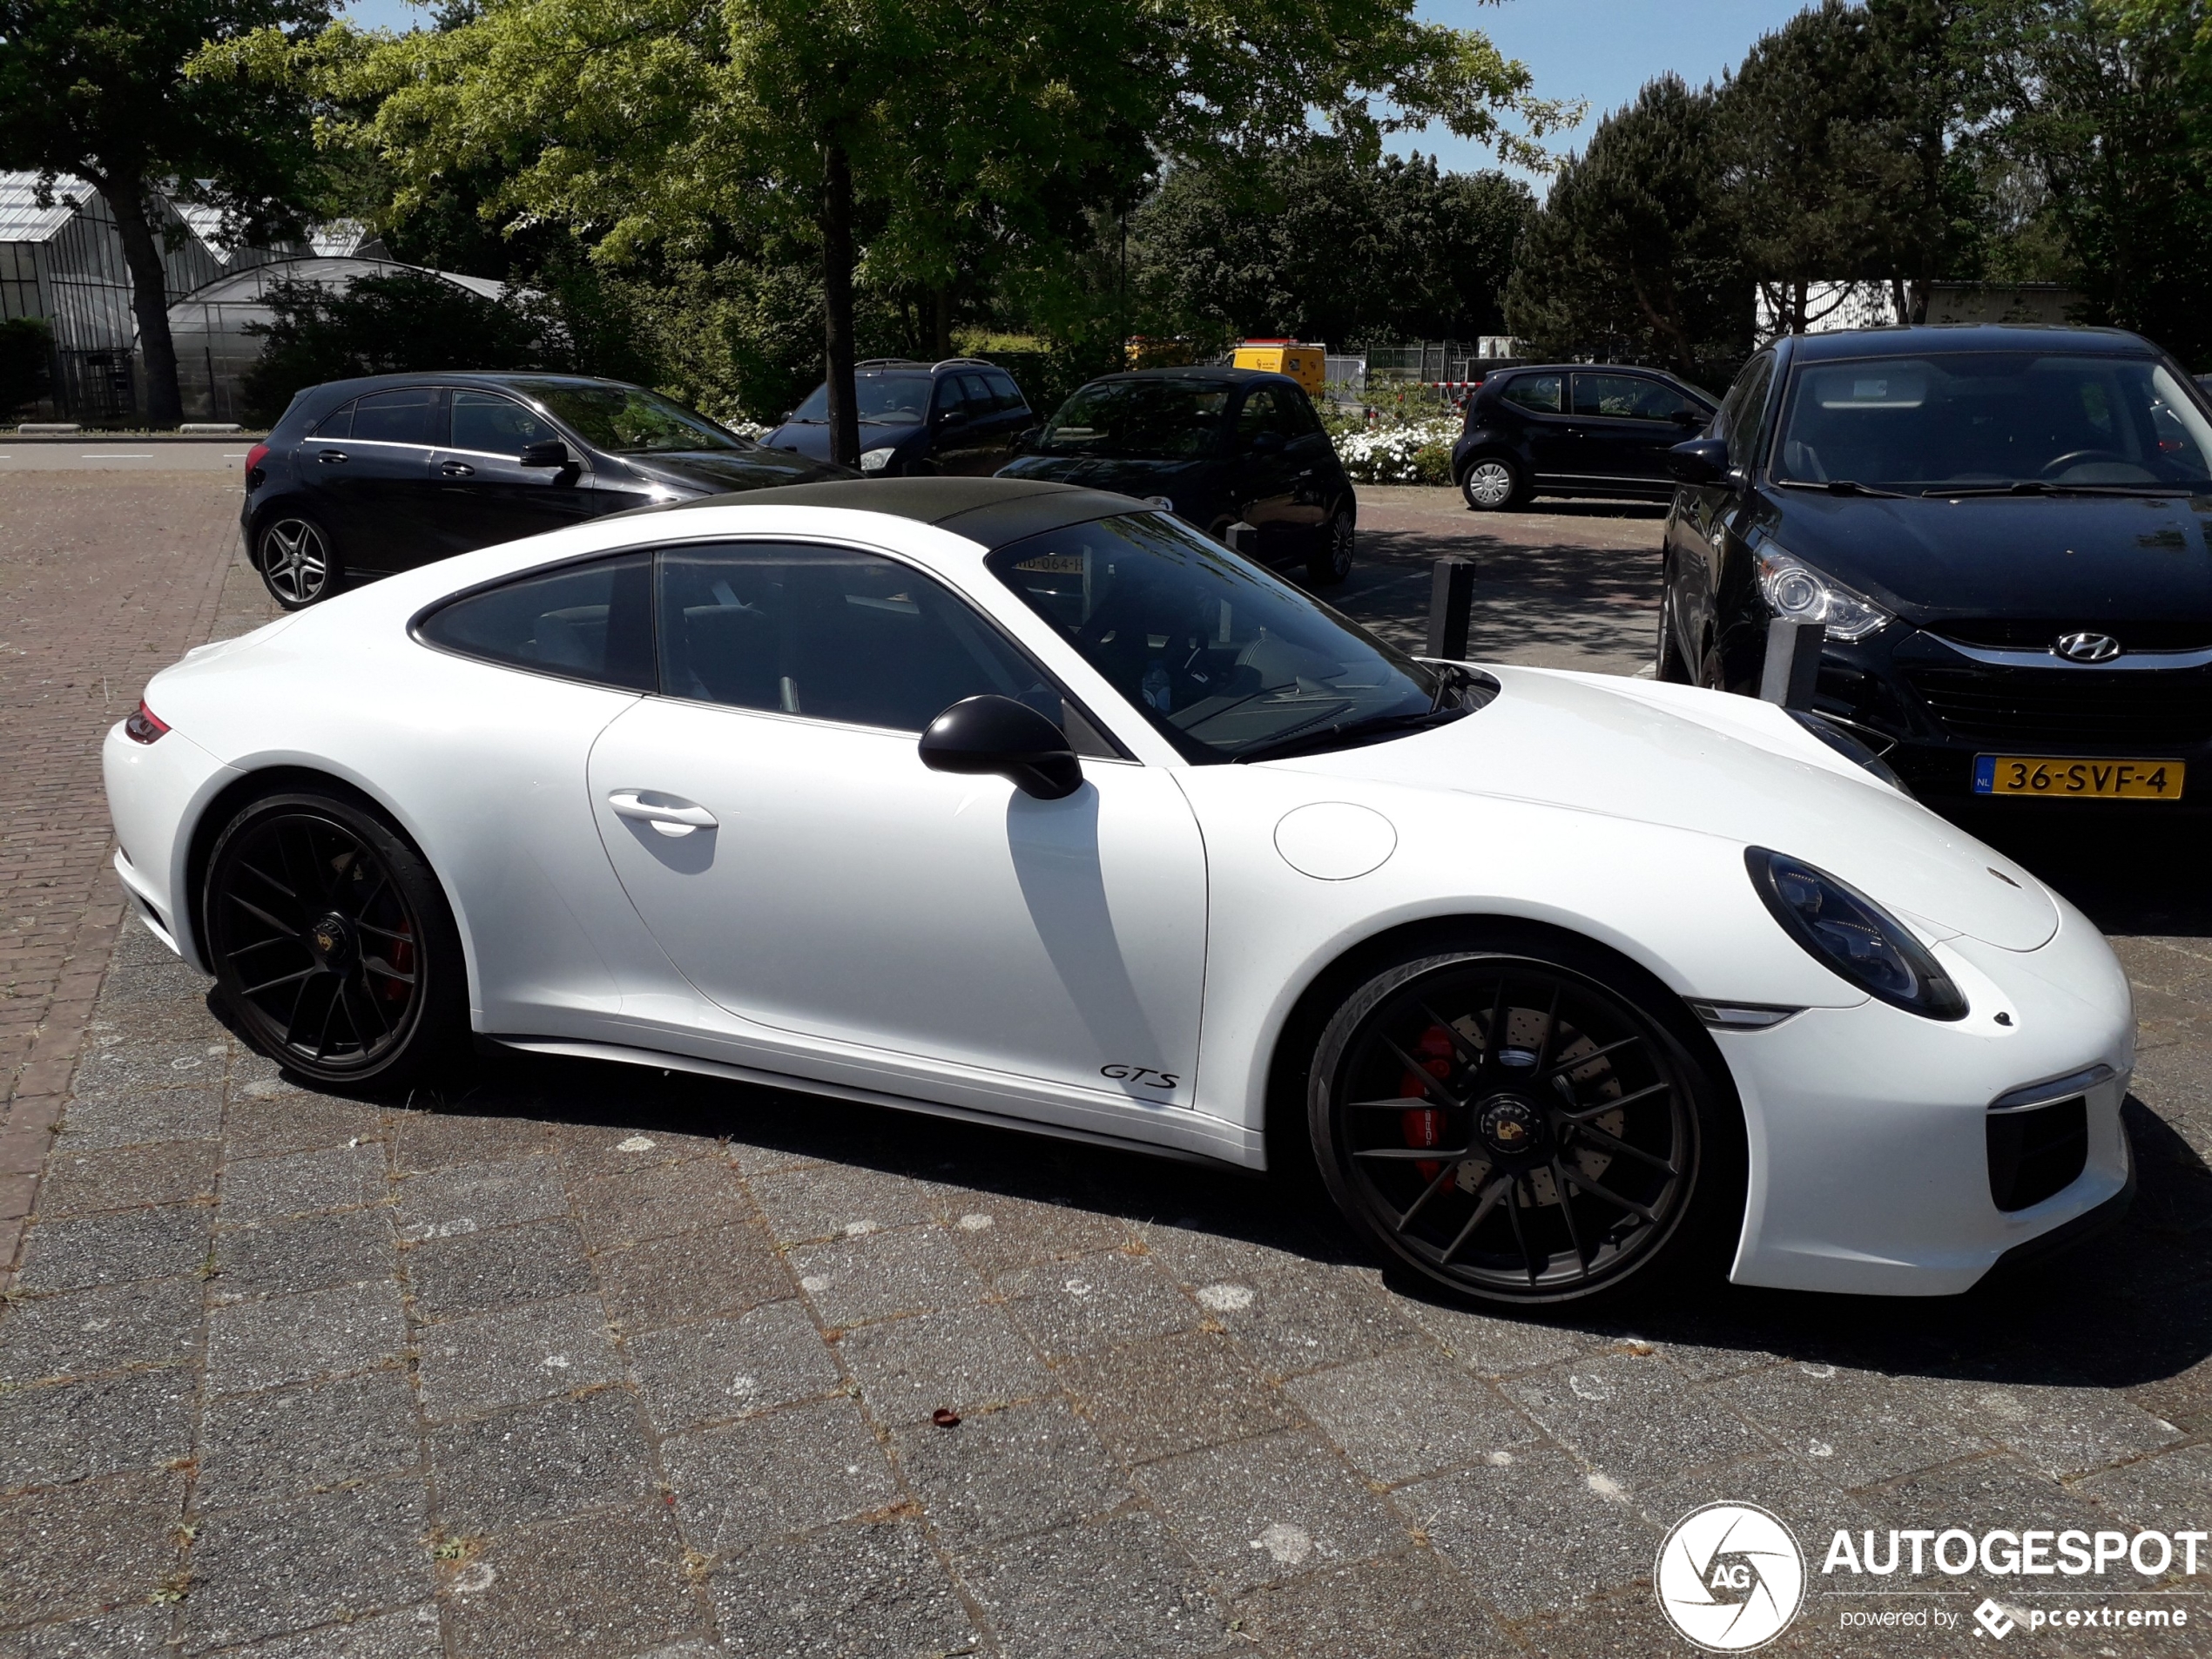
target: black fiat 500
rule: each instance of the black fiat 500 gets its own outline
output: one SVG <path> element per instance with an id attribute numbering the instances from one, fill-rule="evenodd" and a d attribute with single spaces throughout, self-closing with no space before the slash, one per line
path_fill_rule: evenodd
<path id="1" fill-rule="evenodd" d="M 1674 462 L 1684 482 L 1666 523 L 1659 677 L 1746 693 L 1759 688 L 1770 620 L 1787 617 L 1824 624 L 1814 710 L 1852 725 L 1932 806 L 2040 809 L 2047 802 L 2121 802 L 2166 812 L 2212 803 L 2212 406 L 2181 367 L 2140 337 L 2114 330 L 1943 326 L 1788 337 L 1754 357 L 1727 395 L 1711 432 L 1676 447 Z"/>
<path id="2" fill-rule="evenodd" d="M 1175 515 L 1225 543 L 1231 525 L 1247 523 L 1256 529 L 1252 556 L 1298 570 L 1312 587 L 1342 582 L 1354 557 L 1357 509 L 1352 486 L 1315 410 L 1298 382 L 1282 374 L 1223 367 L 1142 370 L 1091 381 L 1074 393 L 1001 475 L 1049 480 L 1166 502 Z"/>
<path id="3" fill-rule="evenodd" d="M 377 576 L 631 508 L 698 496 L 851 475 L 846 470 L 762 447 L 651 391 L 617 381 L 540 374 L 394 374 L 330 382 L 299 393 L 268 437 L 248 453 L 241 521 L 250 554 L 271 595 L 287 610 L 301 609 L 335 590 L 347 576 Z"/>
<path id="4" fill-rule="evenodd" d="M 1452 474 L 1469 507 L 1478 511 L 1508 510 L 1539 495 L 1663 501 L 1673 494 L 1669 449 L 1707 425 L 1716 406 L 1708 394 L 1660 370 L 1615 366 L 1520 366 L 1492 374 L 1467 398 L 1463 431 L 1453 448 Z"/>

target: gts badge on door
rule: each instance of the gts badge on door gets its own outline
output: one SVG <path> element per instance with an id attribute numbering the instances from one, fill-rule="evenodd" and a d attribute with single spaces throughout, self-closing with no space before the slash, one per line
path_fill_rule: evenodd
<path id="1" fill-rule="evenodd" d="M 1101 1075 L 1111 1080 L 1128 1082 L 1138 1087 L 1171 1091 L 1179 1086 L 1179 1076 L 1145 1067 L 1115 1063 L 1101 1067 Z"/>

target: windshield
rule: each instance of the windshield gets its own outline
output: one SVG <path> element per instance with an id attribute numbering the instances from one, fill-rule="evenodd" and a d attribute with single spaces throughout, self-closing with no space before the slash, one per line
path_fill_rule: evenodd
<path id="1" fill-rule="evenodd" d="M 516 382 L 516 388 L 535 399 L 594 447 L 616 455 L 740 450 L 755 447 L 749 442 L 667 398 L 639 388 L 523 381 Z"/>
<path id="2" fill-rule="evenodd" d="M 858 420 L 864 422 L 915 425 L 925 420 L 931 402 L 932 380 L 928 374 L 872 374 L 855 375 Z M 827 386 L 818 386 L 790 417 L 796 421 L 820 423 L 828 420 Z"/>
<path id="3" fill-rule="evenodd" d="M 1844 483 L 1915 495 L 2015 489 L 2195 489 L 2212 482 L 2212 426 L 2175 378 L 2155 360 L 2080 354 L 1995 352 L 1876 358 L 1804 365 L 1793 376 L 1772 474 L 1778 482 L 1827 486 Z"/>
<path id="4" fill-rule="evenodd" d="M 1187 459 L 1207 454 L 1215 448 L 1230 389 L 1224 384 L 1190 381 L 1137 380 L 1102 381 L 1080 388 L 1064 403 L 1042 433 L 1036 453 L 1123 459 Z"/>
<path id="5" fill-rule="evenodd" d="M 991 571 L 1053 627 L 1191 761 L 1225 762 L 1276 751 L 1352 743 L 1467 711 L 1461 699 L 1447 697 L 1445 679 L 1291 587 L 1166 516 L 1141 513 L 1082 523 L 1009 544 L 989 556 Z"/>

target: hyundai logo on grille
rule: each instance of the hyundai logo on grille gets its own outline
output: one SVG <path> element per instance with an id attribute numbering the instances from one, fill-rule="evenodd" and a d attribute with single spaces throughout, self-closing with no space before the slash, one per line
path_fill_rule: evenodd
<path id="1" fill-rule="evenodd" d="M 2080 631 L 2060 636 L 2054 643 L 2054 649 L 2057 654 L 2070 661 L 2086 664 L 2101 664 L 2113 659 L 2121 654 L 2122 647 L 2115 638 L 2101 633 Z"/>

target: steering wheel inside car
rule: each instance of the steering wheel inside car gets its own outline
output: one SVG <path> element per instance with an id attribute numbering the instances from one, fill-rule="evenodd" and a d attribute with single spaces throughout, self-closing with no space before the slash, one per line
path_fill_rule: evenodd
<path id="1" fill-rule="evenodd" d="M 2039 469 L 2038 477 L 2047 480 L 2054 480 L 2058 475 L 2078 465 L 2097 462 L 2108 462 L 2133 468 L 2137 464 L 2126 456 L 2107 449 L 2083 448 L 2066 453 L 2048 462 Z"/>

